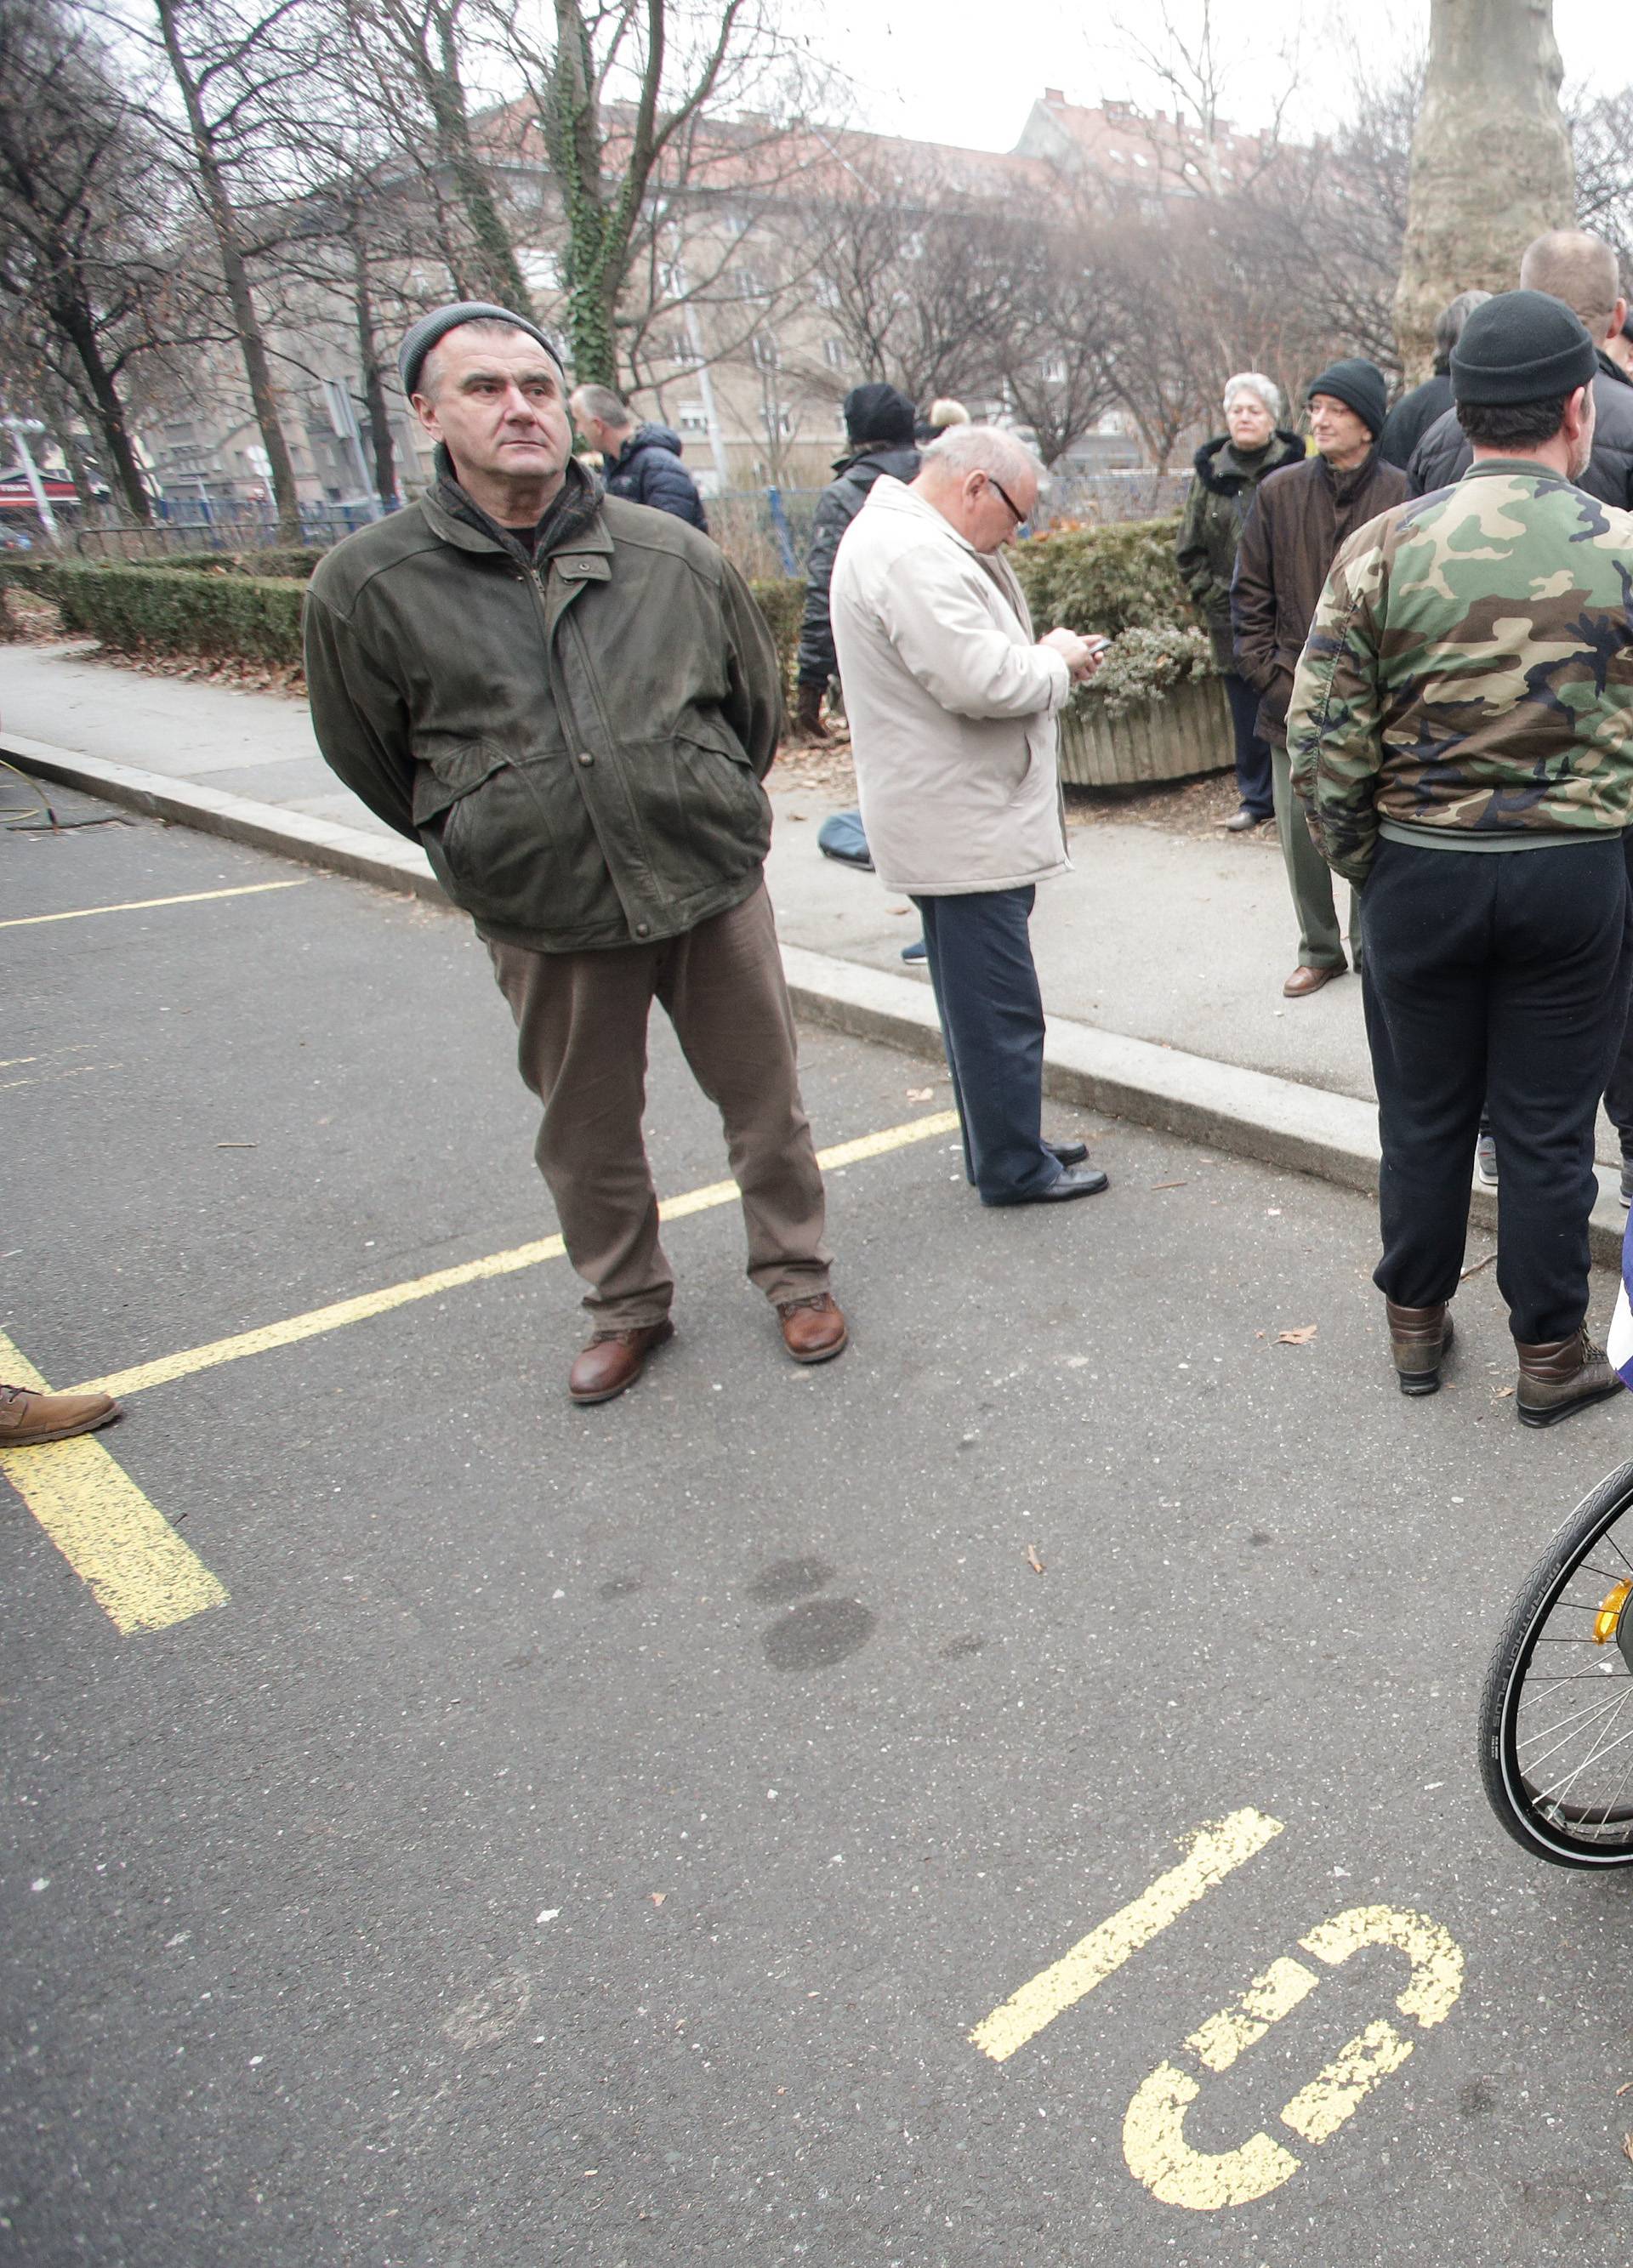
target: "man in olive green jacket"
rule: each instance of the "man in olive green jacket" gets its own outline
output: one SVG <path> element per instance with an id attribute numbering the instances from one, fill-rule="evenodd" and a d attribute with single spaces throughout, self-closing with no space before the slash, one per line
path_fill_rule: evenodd
<path id="1" fill-rule="evenodd" d="M 474 917 L 519 1027 L 521 1071 L 544 1107 L 536 1153 L 597 1329 L 568 1377 L 575 1402 L 603 1402 L 634 1382 L 652 1350 L 669 1337 L 672 1287 L 641 1131 L 649 1006 L 661 998 L 700 1084 L 720 1109 L 748 1223 L 750 1278 L 778 1307 L 786 1348 L 800 1362 L 828 1360 L 846 1345 L 846 1322 L 829 1293 L 823 1188 L 797 1080 L 794 1028 L 763 873 L 771 816 L 763 786 L 782 720 L 777 656 L 743 580 L 708 540 L 672 517 L 605 495 L 573 455 L 563 370 L 543 332 L 503 308 L 465 302 L 420 319 L 399 356 L 404 391 L 437 447 L 438 482 L 420 501 L 338 545 L 313 576 L 305 629 L 313 725 L 330 767 L 386 821 L 421 843 L 449 896 Z"/>

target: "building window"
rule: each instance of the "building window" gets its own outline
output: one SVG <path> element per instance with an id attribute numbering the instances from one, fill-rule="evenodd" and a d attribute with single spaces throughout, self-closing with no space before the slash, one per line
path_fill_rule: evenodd
<path id="1" fill-rule="evenodd" d="M 780 366 L 780 350 L 776 338 L 771 335 L 760 334 L 752 338 L 750 349 L 752 360 L 757 369 L 767 373 L 775 372 Z"/>
<path id="2" fill-rule="evenodd" d="M 846 344 L 841 338 L 829 337 L 824 341 L 823 350 L 824 361 L 828 368 L 836 372 L 843 371 L 847 365 L 849 358 Z"/>
<path id="3" fill-rule="evenodd" d="M 703 403 L 698 401 L 681 403 L 678 413 L 679 425 L 682 433 L 703 434 L 707 432 L 707 422 Z"/>

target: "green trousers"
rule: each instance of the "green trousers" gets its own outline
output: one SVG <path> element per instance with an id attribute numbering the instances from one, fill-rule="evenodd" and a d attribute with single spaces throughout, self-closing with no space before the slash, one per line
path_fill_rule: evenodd
<path id="1" fill-rule="evenodd" d="M 1343 968 L 1348 964 L 1334 900 L 1334 878 L 1312 842 L 1303 809 L 1291 784 L 1289 757 L 1285 743 L 1271 743 L 1275 813 L 1282 857 L 1299 930 L 1298 965 L 1319 968 Z M 1354 948 L 1355 902 L 1352 892 L 1349 926 L 1352 958 L 1356 958 Z"/>

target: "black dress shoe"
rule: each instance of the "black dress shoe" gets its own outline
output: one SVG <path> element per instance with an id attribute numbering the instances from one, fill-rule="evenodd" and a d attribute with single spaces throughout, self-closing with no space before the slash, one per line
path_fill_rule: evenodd
<path id="1" fill-rule="evenodd" d="M 1084 1164 L 1088 1157 L 1088 1145 L 1082 1142 L 1058 1143 L 1045 1139 L 1043 1145 L 1064 1168 Z"/>
<path id="2" fill-rule="evenodd" d="M 1045 1187 L 1020 1197 L 994 1199 L 983 1197 L 982 1202 L 988 1204 L 1016 1205 L 1062 1201 L 1091 1196 L 1104 1191 L 1109 1186 L 1109 1177 L 1104 1170 L 1086 1165 L 1064 1167 L 1057 1180 Z"/>

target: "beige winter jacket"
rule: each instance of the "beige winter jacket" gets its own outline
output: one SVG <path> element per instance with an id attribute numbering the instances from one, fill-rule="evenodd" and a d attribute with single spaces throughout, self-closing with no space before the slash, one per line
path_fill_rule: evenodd
<path id="1" fill-rule="evenodd" d="M 1068 869 L 1058 772 L 1056 715 L 1072 688 L 1065 659 L 1036 644 L 1027 605 L 1014 574 L 1001 556 L 979 555 L 935 509 L 898 481 L 881 476 L 840 541 L 831 588 L 831 621 L 853 745 L 862 819 L 875 866 L 887 887 L 919 895 L 956 895 L 1027 886 Z"/>

